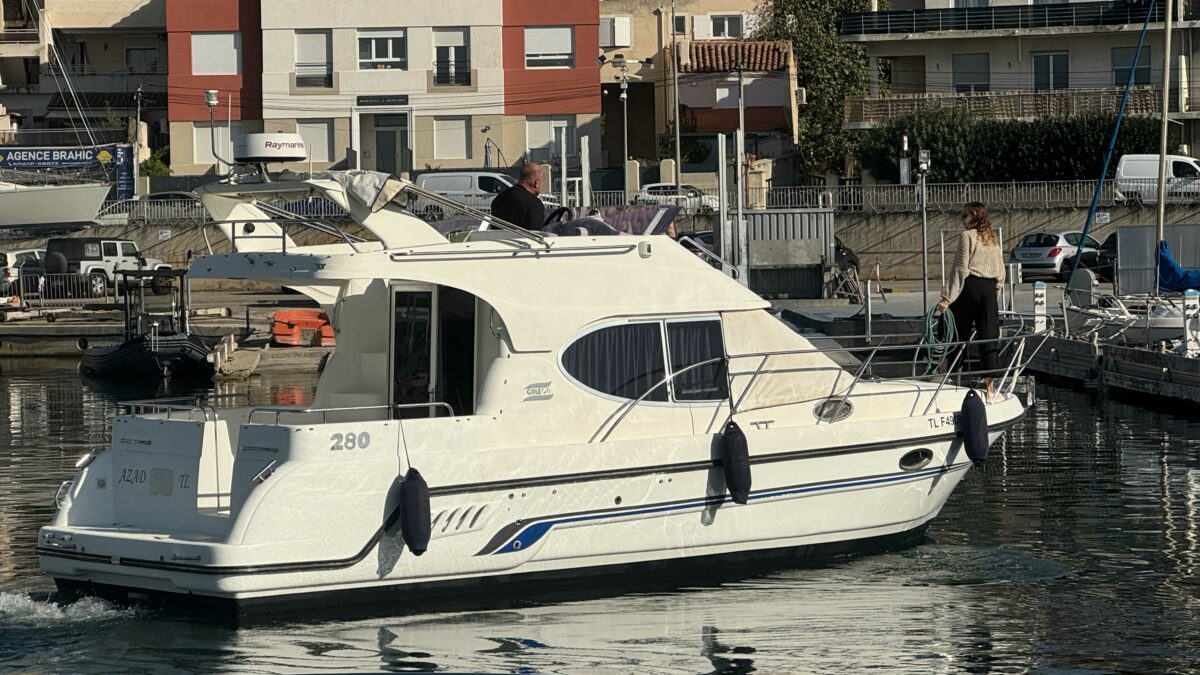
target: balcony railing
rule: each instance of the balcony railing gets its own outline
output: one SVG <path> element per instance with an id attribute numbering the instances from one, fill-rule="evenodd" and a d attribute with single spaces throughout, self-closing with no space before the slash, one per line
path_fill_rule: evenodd
<path id="1" fill-rule="evenodd" d="M 96 66 L 89 64 L 69 64 L 47 63 L 41 65 L 41 74 L 50 76 L 61 73 L 65 70 L 66 74 L 73 77 L 100 76 L 157 75 L 165 75 L 168 71 L 166 63 L 132 65 L 115 67 L 111 66 Z"/>
<path id="2" fill-rule="evenodd" d="M 858 13 L 842 16 L 840 23 L 840 32 L 842 36 L 949 31 L 979 31 L 1025 29 L 1082 27 L 1130 24 L 1142 24 L 1147 14 L 1147 7 L 1135 7 L 1125 2 L 1104 2 L 1082 3 L 1073 2 L 1068 4 L 1022 6 L 1016 5 L 969 8 L 912 10 Z M 1156 3 L 1152 21 L 1163 21 L 1163 3 Z"/>
<path id="3" fill-rule="evenodd" d="M 7 29 L 0 31 L 0 44 L 26 44 L 39 42 L 39 32 L 35 29 L 18 29 L 14 30 Z"/>
<path id="4" fill-rule="evenodd" d="M 435 62 L 434 67 L 434 83 L 437 85 L 447 85 L 470 86 L 471 82 L 471 65 L 469 61 L 457 61 L 453 62 Z"/>
<path id="5" fill-rule="evenodd" d="M 895 94 L 884 96 L 863 96 L 846 98 L 843 123 L 851 127 L 866 127 L 875 125 L 901 115 L 931 108 L 956 108 L 964 110 L 973 116 L 988 119 L 1020 119 L 1046 117 L 1068 117 L 1080 114 L 1115 114 L 1119 106 L 1123 91 L 1120 87 L 1051 90 L 1047 91 L 1000 91 L 965 94 L 945 93 Z M 1150 86 L 1138 86 L 1131 90 L 1127 114 L 1138 116 L 1157 115 L 1161 107 L 1161 89 Z"/>
<path id="6" fill-rule="evenodd" d="M 295 87 L 329 88 L 333 87 L 333 80 L 332 65 L 326 61 L 317 63 L 296 63 Z"/>

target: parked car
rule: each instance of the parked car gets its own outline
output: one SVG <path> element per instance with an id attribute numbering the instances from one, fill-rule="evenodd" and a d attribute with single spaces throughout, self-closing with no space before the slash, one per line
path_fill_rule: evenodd
<path id="1" fill-rule="evenodd" d="M 1051 274 L 1063 280 L 1068 275 L 1075 256 L 1089 251 L 1097 251 L 1101 245 L 1089 235 L 1084 242 L 1082 232 L 1066 232 L 1064 233 L 1033 233 L 1025 235 L 1011 252 L 1010 263 L 1021 263 L 1023 274 Z"/>
<path id="2" fill-rule="evenodd" d="M 1113 281 L 1115 277 L 1117 250 L 1117 235 L 1114 231 L 1107 237 L 1097 250 L 1086 249 L 1080 256 L 1080 267 L 1092 270 L 1101 281 Z"/>
<path id="3" fill-rule="evenodd" d="M 515 179 L 505 174 L 492 172 L 464 171 L 425 173 L 415 177 L 414 182 L 417 186 L 435 192 L 472 207 L 487 211 L 496 195 L 517 184 Z M 442 206 L 418 199 L 415 204 L 410 205 L 410 210 L 427 219 L 438 220 L 444 216 L 445 210 Z M 544 192 L 538 196 L 548 210 L 560 207 L 559 202 L 550 193 Z"/>
<path id="4" fill-rule="evenodd" d="M 690 211 L 703 212 L 713 212 L 720 208 L 719 199 L 713 195 L 706 195 L 699 189 L 693 186 L 684 184 L 677 189 L 674 183 L 652 183 L 644 186 L 634 197 L 635 203 L 650 204 L 677 205 Z"/>
<path id="5" fill-rule="evenodd" d="M 163 260 L 142 256 L 135 242 L 128 240 L 82 237 L 50 239 L 47 244 L 45 268 L 47 273 L 53 275 L 80 275 L 86 277 L 88 292 L 95 297 L 104 295 L 108 287 L 115 287 L 120 281 L 117 271 L 144 269 L 172 269 Z M 153 286 L 154 293 L 159 294 L 167 292 L 169 288 Z"/>
<path id="6" fill-rule="evenodd" d="M 31 292 L 36 292 L 40 287 L 44 274 L 43 266 L 45 254 L 45 249 L 22 249 L 0 252 L 0 295 L 25 295 Z"/>
<path id="7" fill-rule="evenodd" d="M 1125 155 L 1120 158 L 1117 167 L 1115 179 L 1116 196 L 1118 200 L 1147 203 L 1157 203 L 1159 167 L 1160 155 Z M 1180 155 L 1167 155 L 1168 167 L 1167 198 L 1168 202 L 1188 202 L 1200 199 L 1200 161 L 1191 157 Z"/>

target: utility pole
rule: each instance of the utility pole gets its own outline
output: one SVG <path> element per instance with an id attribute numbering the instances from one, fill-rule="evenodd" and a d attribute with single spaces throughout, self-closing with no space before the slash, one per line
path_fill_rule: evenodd
<path id="1" fill-rule="evenodd" d="M 1167 170 L 1168 159 L 1167 154 L 1171 74 L 1171 63 L 1172 59 L 1171 44 L 1174 8 L 1172 0 L 1165 0 L 1164 49 L 1164 60 L 1159 152 L 1159 162 L 1157 196 L 1157 241 L 1162 242 L 1165 237 L 1165 213 Z M 1155 283 L 1156 295 L 1158 291 L 1158 266 L 1156 257 L 1156 279 Z"/>
<path id="2" fill-rule="evenodd" d="M 672 41 L 672 52 L 674 59 L 672 64 L 673 82 L 674 117 L 675 151 L 675 195 L 681 195 L 681 173 L 682 169 L 681 156 L 681 129 L 678 72 L 681 60 L 678 50 L 678 42 L 676 38 L 675 23 L 675 0 L 672 0 L 671 11 L 671 19 L 669 28 Z"/>
<path id="3" fill-rule="evenodd" d="M 133 183 L 134 197 L 138 197 L 140 184 L 140 161 L 141 140 L 140 135 L 142 96 L 143 87 L 140 83 L 135 93 L 136 110 L 135 121 L 133 147 Z"/>

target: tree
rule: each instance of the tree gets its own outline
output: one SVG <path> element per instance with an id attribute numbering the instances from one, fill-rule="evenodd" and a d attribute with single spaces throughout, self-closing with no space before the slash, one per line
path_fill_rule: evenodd
<path id="1" fill-rule="evenodd" d="M 841 171 L 845 157 L 854 149 L 854 135 L 842 128 L 845 99 L 849 96 L 865 94 L 868 88 L 868 60 L 862 46 L 841 42 L 837 23 L 844 14 L 868 10 L 868 0 L 765 0 L 758 10 L 759 27 L 753 38 L 791 41 L 796 61 L 798 85 L 807 89 L 807 104 L 799 109 L 800 163 L 802 169 L 810 172 Z"/>
<path id="2" fill-rule="evenodd" d="M 171 176 L 172 172 L 169 166 L 169 157 L 170 147 L 167 145 L 154 150 L 149 158 L 141 163 L 140 168 L 140 174 L 143 176 Z"/>

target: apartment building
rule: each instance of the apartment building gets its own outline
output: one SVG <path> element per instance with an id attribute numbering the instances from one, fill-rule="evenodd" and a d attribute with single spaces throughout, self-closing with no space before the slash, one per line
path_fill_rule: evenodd
<path id="1" fill-rule="evenodd" d="M 624 111 L 628 105 L 629 154 L 634 158 L 645 159 L 658 158 L 658 137 L 670 130 L 674 115 L 673 72 L 664 52 L 674 44 L 685 55 L 690 53 L 690 42 L 741 40 L 753 34 L 756 0 L 611 0 L 600 0 L 600 49 L 608 61 L 600 70 L 604 126 L 603 163 L 616 167 L 622 162 Z M 612 58 L 618 54 L 639 62 L 650 61 L 652 65 L 631 64 L 626 71 L 630 76 L 625 104 L 620 101 L 622 72 L 612 65 Z M 641 122 L 653 118 L 653 126 Z"/>
<path id="2" fill-rule="evenodd" d="M 76 144 L 81 138 L 74 129 L 82 117 L 92 129 L 97 142 L 126 141 L 129 133 L 123 128 L 105 128 L 106 122 L 136 116 L 135 91 L 142 86 L 142 118 L 150 124 L 151 138 L 165 132 L 166 100 L 165 0 L 9 0 L 0 5 L 4 26 L 0 36 L 0 103 L 23 133 L 5 136 L 5 142 L 31 145 Z"/>
<path id="3" fill-rule="evenodd" d="M 393 172 L 487 166 L 513 166 L 525 159 L 548 161 L 558 154 L 558 138 L 567 138 L 569 159 L 577 160 L 577 135 L 599 130 L 599 95 L 595 89 L 598 18 L 595 1 L 566 3 L 543 0 L 510 0 L 482 3 L 471 0 L 449 0 L 405 7 L 405 12 L 383 13 L 378 3 L 367 0 L 296 0 L 286 3 L 262 3 L 262 116 L 265 131 L 299 132 L 307 142 L 314 169 L 349 167 Z"/>
<path id="4" fill-rule="evenodd" d="M 167 81 L 172 170 L 175 174 L 190 175 L 221 171 L 221 160 L 232 160 L 234 139 L 243 134 L 262 131 L 262 49 L 259 0 L 166 0 L 167 49 L 170 66 Z M 217 90 L 218 103 L 211 111 L 204 99 L 207 90 Z"/>
<path id="5" fill-rule="evenodd" d="M 1141 60 L 1134 66 L 1133 57 L 1150 3 L 1076 1 L 1051 3 L 1023 0 L 894 0 L 889 11 L 872 11 L 843 16 L 840 27 L 842 41 L 864 45 L 870 62 L 871 84 L 869 95 L 847 100 L 844 124 L 848 128 L 869 128 L 899 114 L 926 107 L 953 106 L 969 109 L 973 114 L 998 119 L 1021 119 L 1115 111 L 1132 69 L 1135 83 L 1128 113 L 1135 115 L 1158 115 L 1161 109 L 1164 3 L 1156 3 Z M 1200 22 L 1190 3 L 1176 3 L 1177 21 L 1170 59 L 1173 88 L 1169 113 L 1185 122 L 1185 142 L 1194 142 L 1194 119 L 1200 116 L 1200 101 L 1190 96 L 1194 61 L 1198 55 L 1193 34 Z M 890 70 L 890 80 L 881 83 L 880 70 Z"/>

